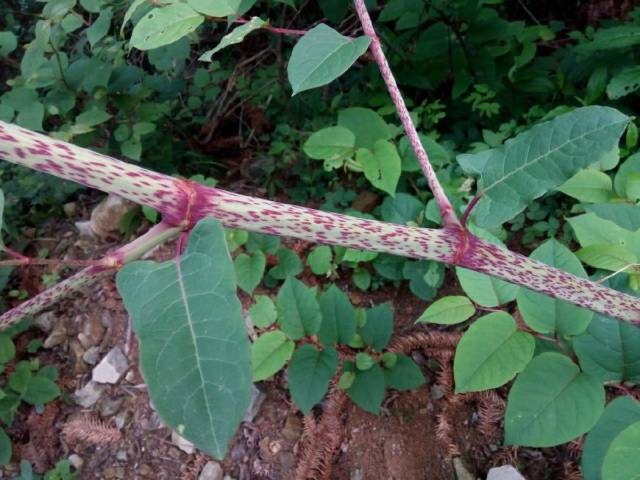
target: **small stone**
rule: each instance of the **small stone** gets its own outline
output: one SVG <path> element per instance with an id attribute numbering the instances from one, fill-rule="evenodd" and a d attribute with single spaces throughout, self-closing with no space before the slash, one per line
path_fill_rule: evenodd
<path id="1" fill-rule="evenodd" d="M 121 450 L 116 453 L 116 459 L 120 461 L 126 461 L 127 459 L 127 453 L 125 450 Z"/>
<path id="2" fill-rule="evenodd" d="M 180 436 L 173 430 L 171 437 L 171 442 L 175 445 L 181 450 L 186 453 L 190 455 L 194 453 L 196 449 L 194 444 Z"/>
<path id="3" fill-rule="evenodd" d="M 456 477 L 457 480 L 476 480 L 476 476 L 469 472 L 459 457 L 453 458 L 453 464 Z"/>
<path id="4" fill-rule="evenodd" d="M 290 441 L 296 441 L 302 435 L 303 427 L 302 423 L 299 417 L 295 414 L 291 414 L 286 417 L 285 424 L 281 432 L 284 438 Z"/>
<path id="5" fill-rule="evenodd" d="M 84 353 L 82 357 L 85 363 L 89 364 L 90 365 L 94 365 L 98 362 L 100 353 L 100 348 L 96 346 L 92 346 L 94 347 L 91 347 Z"/>
<path id="6" fill-rule="evenodd" d="M 68 458 L 68 459 L 71 464 L 76 470 L 80 470 L 82 467 L 84 462 L 82 458 L 79 455 L 75 454 L 71 454 Z"/>
<path id="7" fill-rule="evenodd" d="M 218 462 L 212 461 L 208 461 L 202 469 L 198 477 L 198 480 L 223 480 L 223 476 L 224 472 L 221 466 Z"/>
<path id="8" fill-rule="evenodd" d="M 76 322 L 80 321 L 82 330 L 80 334 L 78 334 L 78 339 L 84 348 L 86 349 L 99 344 L 103 337 L 105 328 L 103 326 L 101 318 L 95 315 L 89 316 L 79 316 L 76 318 Z"/>
<path id="9" fill-rule="evenodd" d="M 56 324 L 51 332 L 44 342 L 44 347 L 48 349 L 62 344 L 67 338 L 67 331 L 65 327 L 62 323 Z"/>
<path id="10" fill-rule="evenodd" d="M 488 473 L 487 480 L 526 480 L 524 476 L 514 467 L 510 465 L 503 465 L 505 466 L 491 468 Z"/>
<path id="11" fill-rule="evenodd" d="M 125 380 L 130 383 L 133 383 L 136 379 L 136 375 L 134 370 L 130 370 L 125 376 Z"/>
<path id="12" fill-rule="evenodd" d="M 253 421 L 266 397 L 264 393 L 254 385 L 252 385 L 251 396 L 250 404 L 245 414 L 243 421 L 249 423 Z"/>
<path id="13" fill-rule="evenodd" d="M 128 369 L 128 360 L 119 347 L 115 347 L 107 353 L 107 354 L 93 370 L 92 373 L 92 381 L 99 383 L 105 383 L 116 384 Z"/>
<path id="14" fill-rule="evenodd" d="M 433 400 L 438 400 L 444 397 L 444 389 L 439 385 L 436 384 L 432 386 L 430 390 L 431 396 Z"/>
<path id="15" fill-rule="evenodd" d="M 76 390 L 73 395 L 75 402 L 85 408 L 88 408 L 94 405 L 99 399 L 105 388 L 103 385 L 99 385 L 92 381 L 89 381 L 85 386 L 80 389 Z"/>
<path id="16" fill-rule="evenodd" d="M 126 422 L 126 414 L 127 413 L 123 412 L 115 416 L 114 421 L 116 428 L 120 429 L 121 431 Z"/>

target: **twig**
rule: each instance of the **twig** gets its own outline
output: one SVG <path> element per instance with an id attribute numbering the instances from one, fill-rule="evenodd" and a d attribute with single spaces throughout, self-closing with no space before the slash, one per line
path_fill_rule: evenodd
<path id="1" fill-rule="evenodd" d="M 404 128 L 432 192 L 438 204 L 445 227 L 461 227 L 461 224 L 435 173 L 420 139 L 390 67 L 386 58 L 366 7 L 364 0 L 354 0 L 356 10 L 362 24 L 364 33 L 371 38 L 370 50 L 379 68 Z"/>

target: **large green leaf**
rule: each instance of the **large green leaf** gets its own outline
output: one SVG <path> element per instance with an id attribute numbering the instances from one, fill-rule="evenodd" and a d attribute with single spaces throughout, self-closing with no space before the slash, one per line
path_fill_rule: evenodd
<path id="1" fill-rule="evenodd" d="M 198 13 L 185 3 L 174 3 L 161 8 L 154 8 L 143 17 L 135 26 L 131 35 L 130 42 L 131 47 L 141 50 L 149 50 L 173 43 L 194 30 L 204 21 L 204 17 Z"/>
<path id="2" fill-rule="evenodd" d="M 313 133 L 303 145 L 303 150 L 309 157 L 314 159 L 325 160 L 326 169 L 337 168 L 342 165 L 343 160 L 353 155 L 355 151 L 355 134 L 346 128 L 337 126 L 325 128 Z"/>
<path id="3" fill-rule="evenodd" d="M 320 308 L 313 289 L 306 287 L 302 282 L 290 276 L 281 287 L 277 296 L 276 303 L 279 315 L 278 322 L 282 330 L 293 339 L 297 340 L 306 335 L 311 335 L 317 333 L 320 327 L 321 321 L 321 315 Z"/>
<path id="4" fill-rule="evenodd" d="M 634 254 L 636 258 L 640 257 L 640 231 L 630 231 L 617 225 L 614 221 L 604 219 L 593 213 L 588 213 L 567 219 L 573 230 L 578 241 L 582 247 L 586 247 L 604 245 L 613 245 L 618 246 Z"/>
<path id="5" fill-rule="evenodd" d="M 346 37 L 324 24 L 319 24 L 307 32 L 298 42 L 293 49 L 288 66 L 288 76 L 294 95 L 303 91 L 325 85 L 342 75 L 367 49 L 370 43 L 369 37 L 363 36 L 353 39 Z"/>
<path id="6" fill-rule="evenodd" d="M 518 331 L 515 320 L 508 314 L 504 312 L 496 312 L 484 316 L 474 322 L 463 336 L 457 346 L 454 361 L 454 370 L 455 388 L 457 393 L 486 390 L 496 388 L 508 382 L 518 373 L 524 369 L 533 356 L 535 345 L 534 337 L 525 332 Z"/>
<path id="7" fill-rule="evenodd" d="M 261 335 L 252 345 L 252 354 L 253 380 L 258 381 L 266 379 L 278 372 L 286 363 L 291 358 L 295 345 L 293 341 L 286 336 L 283 332 L 276 330 Z"/>
<path id="8" fill-rule="evenodd" d="M 401 160 L 395 147 L 391 142 L 384 140 L 377 140 L 372 151 L 364 147 L 356 151 L 356 160 L 362 166 L 364 175 L 372 185 L 394 196 L 395 192 L 401 173 Z"/>
<path id="9" fill-rule="evenodd" d="M 372 150 L 378 140 L 388 140 L 392 138 L 392 134 L 387 124 L 379 114 L 371 109 L 359 107 L 353 107 L 338 111 L 338 125 L 351 131 L 355 136 L 355 144 L 356 148 L 367 148 Z"/>
<path id="10" fill-rule="evenodd" d="M 620 479 L 631 480 L 640 480 L 640 462 L 637 461 L 640 454 L 640 420 L 624 429 L 611 443 L 603 461 L 602 472 L 602 476 L 603 480 L 616 480 Z"/>
<path id="11" fill-rule="evenodd" d="M 354 338 L 356 331 L 356 317 L 355 310 L 346 294 L 333 284 L 325 292 L 320 295 L 319 300 L 322 316 L 322 320 L 318 336 L 323 345 L 335 345 L 336 343 L 347 344 Z"/>
<path id="12" fill-rule="evenodd" d="M 533 359 L 515 381 L 509 393 L 505 418 L 505 444 L 538 447 L 547 447 L 567 442 L 590 430 L 599 418 L 604 407 L 604 387 L 596 378 L 580 372 L 579 368 L 567 357 L 558 353 L 543 353 Z"/>
<path id="13" fill-rule="evenodd" d="M 327 391 L 329 383 L 336 371 L 338 363 L 338 353 L 333 347 L 326 348 L 322 351 L 318 351 L 314 346 L 307 344 L 297 349 L 294 353 L 288 369 L 289 389 L 293 400 L 303 413 L 307 414 L 313 406 L 321 400 Z"/>
<path id="14" fill-rule="evenodd" d="M 460 163 L 467 165 L 479 163 L 476 167 L 480 174 L 477 194 L 483 196 L 473 212 L 476 223 L 483 227 L 494 227 L 514 217 L 535 199 L 564 183 L 578 171 L 597 161 L 616 146 L 629 121 L 629 117 L 612 108 L 592 106 L 577 109 L 540 124 L 506 142 L 503 148 L 475 155 L 461 156 Z"/>
<path id="15" fill-rule="evenodd" d="M 562 335 L 576 335 L 585 331 L 593 317 L 593 313 L 587 309 L 581 308 L 562 300 L 556 299 L 523 288 L 518 291 L 517 298 L 517 303 L 525 323 L 538 332 L 543 333 L 558 333 Z M 587 274 L 578 259 L 570 250 L 555 239 L 549 239 L 531 253 L 530 258 L 534 259 L 582 278 L 587 278 Z"/>
<path id="16" fill-rule="evenodd" d="M 252 17 L 247 23 L 235 28 L 228 34 L 224 36 L 216 47 L 206 52 L 199 57 L 199 61 L 212 61 L 212 56 L 221 50 L 231 45 L 241 43 L 248 34 L 265 26 L 267 22 L 258 17 Z"/>
<path id="17" fill-rule="evenodd" d="M 579 171 L 568 180 L 556 189 L 583 202 L 590 202 L 594 203 L 601 202 L 607 202 L 613 194 L 611 178 L 606 173 L 593 169 L 584 169 Z"/>
<path id="18" fill-rule="evenodd" d="M 223 228 L 214 219 L 206 219 L 199 222 L 191 233 L 188 247 L 182 256 L 161 264 L 149 261 L 134 262 L 123 268 L 117 275 L 117 286 L 133 322 L 133 327 L 139 339 L 141 368 L 154 406 L 168 425 L 204 451 L 219 458 L 224 457 L 228 445 L 244 415 L 249 403 L 252 381 L 250 350 L 240 304 L 236 296 L 236 284 L 233 264 L 226 245 Z"/>
<path id="19" fill-rule="evenodd" d="M 587 435 L 584 444 L 581 464 L 584 480 L 602 480 L 602 467 L 605 456 L 611 443 L 618 435 L 622 431 L 633 423 L 640 421 L 640 403 L 631 397 L 627 396 L 623 397 L 619 397 L 609 403 L 597 423 Z"/>
<path id="20" fill-rule="evenodd" d="M 612 221 L 617 225 L 627 230 L 634 231 L 640 229 L 640 209 L 638 206 L 624 203 L 618 203 L 614 204 L 610 203 L 601 204 L 585 205 L 585 211 L 594 213 L 599 217 L 603 219 Z"/>
<path id="21" fill-rule="evenodd" d="M 613 381 L 619 382 L 625 380 L 640 384 L 640 328 L 629 323 L 601 315 L 595 315 L 587 331 L 574 339 L 573 346 L 583 370 L 604 382 Z"/>

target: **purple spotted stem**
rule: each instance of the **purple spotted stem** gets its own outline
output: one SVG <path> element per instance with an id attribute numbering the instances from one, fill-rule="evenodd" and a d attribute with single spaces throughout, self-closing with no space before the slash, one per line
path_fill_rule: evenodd
<path id="1" fill-rule="evenodd" d="M 146 240 L 124 247 L 127 254 L 120 254 L 120 264 L 132 257 L 131 252 L 139 254 L 162 240 L 161 234 L 173 235 L 182 230 L 188 230 L 199 220 L 207 216 L 220 220 L 225 226 L 281 236 L 289 236 L 321 244 L 331 244 L 453 264 L 498 277 L 511 282 L 623 320 L 640 323 L 640 301 L 636 298 L 559 270 L 479 239 L 458 226 L 449 226 L 442 229 L 429 229 L 403 226 L 327 212 L 241 195 L 156 173 L 13 125 L 0 122 L 0 158 L 129 199 L 157 210 L 162 214 L 163 222 Z M 29 315 L 57 299 L 60 295 L 87 283 L 97 267 L 89 267 L 67 281 L 64 293 L 60 289 L 54 298 L 40 297 L 48 302 L 38 301 L 29 308 Z M 19 319 L 24 312 L 19 306 L 0 317 L 0 328 Z M 118 267 L 116 261 L 111 268 Z"/>

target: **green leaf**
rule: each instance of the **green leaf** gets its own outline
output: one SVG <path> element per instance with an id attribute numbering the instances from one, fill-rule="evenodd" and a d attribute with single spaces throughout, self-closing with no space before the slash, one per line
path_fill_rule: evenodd
<path id="1" fill-rule="evenodd" d="M 627 230 L 634 231 L 640 229 L 640 209 L 635 205 L 619 203 L 616 204 L 607 203 L 603 204 L 585 205 L 585 211 L 594 213 L 602 219 L 611 221 L 620 227 Z"/>
<path id="2" fill-rule="evenodd" d="M 533 357 L 535 346 L 534 336 L 518 330 L 515 320 L 508 314 L 504 312 L 496 312 L 484 316 L 474 322 L 462 337 L 456 349 L 454 360 L 454 376 L 456 393 L 460 393 L 493 389 L 503 385 L 514 378 L 516 374 L 522 371 Z"/>
<path id="3" fill-rule="evenodd" d="M 9 31 L 0 31 L 0 57 L 5 57 L 14 51 L 17 47 L 17 37 L 13 32 Z"/>
<path id="4" fill-rule="evenodd" d="M 295 346 L 294 342 L 286 336 L 283 332 L 276 330 L 277 331 L 268 332 L 260 336 L 252 345 L 252 355 L 253 377 L 253 381 L 260 381 L 269 378 L 280 370 L 291 357 Z"/>
<path id="5" fill-rule="evenodd" d="M 640 30 L 637 25 L 629 24 L 606 28 L 601 28 L 596 32 L 592 41 L 575 46 L 575 51 L 581 54 L 586 54 L 602 50 L 616 49 L 629 47 L 640 43 Z"/>
<path id="6" fill-rule="evenodd" d="M 378 364 L 374 364 L 372 367 L 366 370 L 356 370 L 353 382 L 347 391 L 349 398 L 357 405 L 364 410 L 374 414 L 378 414 L 386 389 L 384 373 Z"/>
<path id="7" fill-rule="evenodd" d="M 406 193 L 399 192 L 393 197 L 386 197 L 381 205 L 380 212 L 381 216 L 384 221 L 398 224 L 405 225 L 409 222 L 417 222 L 419 217 L 424 210 L 425 206 L 418 198 Z"/>
<path id="8" fill-rule="evenodd" d="M 386 140 L 378 140 L 375 144 L 373 151 L 362 148 L 356 151 L 356 161 L 362 166 L 364 174 L 367 179 L 372 185 L 394 196 L 397 185 L 401 172 L 401 160 L 394 145 Z"/>
<path id="9" fill-rule="evenodd" d="M 312 335 L 318 332 L 322 319 L 318 302 L 316 299 L 314 290 L 305 286 L 302 282 L 290 276 L 281 287 L 278 293 L 276 303 L 278 311 L 278 323 L 283 331 L 293 339 L 297 340 L 307 335 Z"/>
<path id="10" fill-rule="evenodd" d="M 319 339 L 322 344 L 326 346 L 338 343 L 347 344 L 353 339 L 356 333 L 356 317 L 355 310 L 350 301 L 347 295 L 332 283 L 327 290 L 319 296 L 319 302 L 322 315 L 322 320 L 318 334 Z"/>
<path id="11" fill-rule="evenodd" d="M 355 135 L 355 147 L 373 150 L 378 140 L 391 140 L 392 134 L 387 124 L 379 114 L 371 109 L 359 107 L 353 107 L 338 111 L 338 126 L 348 129 Z"/>
<path id="12" fill-rule="evenodd" d="M 358 289 L 363 290 L 363 291 L 368 290 L 371 284 L 371 275 L 369 271 L 364 268 L 359 267 L 354 270 L 352 277 L 352 280 Z"/>
<path id="13" fill-rule="evenodd" d="M 616 398 L 608 404 L 594 428 L 587 435 L 584 444 L 581 464 L 584 480 L 602 480 L 602 468 L 604 459 L 611 443 L 625 428 L 636 422 L 640 421 L 640 404 L 630 396 Z"/>
<path id="14" fill-rule="evenodd" d="M 21 361 L 16 364 L 15 370 L 9 377 L 9 384 L 10 388 L 19 393 L 22 394 L 26 391 L 28 383 L 32 377 L 31 368 L 29 362 L 25 361 Z"/>
<path id="15" fill-rule="evenodd" d="M 342 391 L 349 389 L 353 383 L 355 379 L 355 372 L 351 371 L 347 371 L 347 372 L 342 373 L 338 382 L 338 386 Z"/>
<path id="16" fill-rule="evenodd" d="M 387 387 L 402 391 L 417 389 L 425 383 L 425 378 L 422 372 L 416 363 L 409 357 L 403 354 L 395 354 L 396 361 L 393 365 L 388 367 L 384 369 L 385 382 Z"/>
<path id="17" fill-rule="evenodd" d="M 612 77 L 612 78 L 607 86 L 607 94 L 610 99 L 615 100 L 634 92 L 640 88 L 640 66 L 633 66 L 635 67 L 626 68 Z"/>
<path id="18" fill-rule="evenodd" d="M 216 47 L 206 52 L 199 57 L 199 61 L 204 61 L 211 62 L 214 54 L 231 45 L 241 43 L 248 34 L 267 25 L 267 22 L 257 17 L 252 17 L 247 23 L 235 28 L 228 34 L 224 36 Z"/>
<path id="19" fill-rule="evenodd" d="M 419 134 L 420 141 L 428 155 L 431 164 L 436 167 L 442 167 L 449 163 L 451 159 L 448 151 L 427 135 Z M 402 170 L 408 172 L 416 172 L 422 170 L 414 151 L 406 136 L 400 140 L 398 147 L 402 161 Z"/>
<path id="20" fill-rule="evenodd" d="M 563 336 L 580 334 L 585 331 L 593 317 L 593 313 L 587 309 L 581 308 L 562 300 L 554 299 L 545 295 L 523 288 L 518 291 L 517 298 L 518 307 L 526 324 L 536 331 L 542 333 L 558 333 Z M 581 278 L 587 278 L 587 274 L 578 259 L 570 250 L 555 239 L 549 239 L 531 253 L 530 258 L 573 274 Z"/>
<path id="21" fill-rule="evenodd" d="M 135 26 L 131 35 L 130 42 L 131 47 L 141 50 L 149 50 L 173 43 L 188 34 L 192 32 L 204 21 L 204 17 L 195 11 L 189 5 L 182 3 L 174 3 L 161 8 L 154 8 L 144 16 L 140 20 Z"/>
<path id="22" fill-rule="evenodd" d="M 372 367 L 375 363 L 374 359 L 367 353 L 363 352 L 358 352 L 355 357 L 355 365 L 358 370 L 367 370 Z"/>
<path id="23" fill-rule="evenodd" d="M 206 0 L 188 0 L 188 4 L 195 10 L 205 15 L 213 17 L 217 17 L 236 16 L 241 14 L 243 0 L 218 0 L 214 1 Z"/>
<path id="24" fill-rule="evenodd" d="M 634 383 L 640 383 L 640 328 L 626 322 L 601 315 L 595 315 L 587 331 L 573 340 L 573 347 L 578 358 L 582 369 L 587 373 L 605 382 L 614 381 L 618 382 L 625 381 L 630 381 Z"/>
<path id="25" fill-rule="evenodd" d="M 111 7 L 101 10 L 100 14 L 96 20 L 85 31 L 88 40 L 92 48 L 108 34 L 110 28 L 113 15 L 113 11 Z"/>
<path id="26" fill-rule="evenodd" d="M 367 310 L 366 322 L 361 332 L 363 340 L 375 350 L 379 352 L 385 348 L 391 337 L 393 330 L 393 313 L 389 303 L 383 303 Z"/>
<path id="27" fill-rule="evenodd" d="M 505 418 L 505 444 L 535 447 L 547 447 L 565 443 L 588 431 L 593 427 L 603 411 L 605 394 L 603 385 L 595 378 L 580 372 L 579 368 L 566 356 L 556 353 L 543 353 L 532 360 L 522 373 L 518 376 L 509 393 Z"/>
<path id="28" fill-rule="evenodd" d="M 603 245 L 605 244 L 616 245 L 626 249 L 638 257 L 640 254 L 640 231 L 632 232 L 626 229 L 620 227 L 612 221 L 603 219 L 593 213 L 588 213 L 567 219 L 571 226 L 579 243 L 583 247 L 588 247 L 594 245 Z"/>
<path id="29" fill-rule="evenodd" d="M 255 303 L 249 308 L 249 315 L 253 324 L 259 328 L 267 328 L 275 322 L 277 317 L 277 310 L 275 305 L 269 296 L 265 295 L 259 295 L 255 297 Z"/>
<path id="30" fill-rule="evenodd" d="M 629 121 L 629 117 L 612 108 L 591 106 L 577 109 L 571 112 L 557 116 L 551 121 L 542 123 L 506 142 L 503 149 L 478 154 L 491 160 L 481 162 L 477 194 L 482 196 L 474 211 L 474 218 L 480 227 L 494 227 L 514 217 L 535 199 L 549 191 L 560 186 L 578 171 L 597 161 L 616 146 Z M 466 157 L 466 163 L 472 163 L 472 159 Z"/>
<path id="31" fill-rule="evenodd" d="M 0 428 L 0 465 L 6 465 L 10 462 L 12 454 L 12 448 L 11 441 L 9 437 L 4 430 Z"/>
<path id="32" fill-rule="evenodd" d="M 621 479 L 636 480 L 640 479 L 640 465 L 638 462 L 638 456 L 640 453 L 640 420 L 627 427 L 612 441 L 603 461 L 602 472 L 602 476 L 603 480 L 616 480 Z"/>
<path id="33" fill-rule="evenodd" d="M 147 3 L 147 0 L 133 0 L 125 13 L 122 24 L 120 30 L 120 35 L 124 37 L 124 28 L 135 12 L 139 7 Z"/>
<path id="34" fill-rule="evenodd" d="M 333 165 L 340 166 L 339 162 L 353 155 L 355 151 L 355 135 L 348 129 L 341 127 L 328 127 L 312 134 L 303 145 L 303 150 L 307 156 L 314 159 L 331 161 Z"/>
<path id="35" fill-rule="evenodd" d="M 133 137 L 120 144 L 122 154 L 128 158 L 138 161 L 140 160 L 142 151 L 142 146 L 139 137 Z"/>
<path id="36" fill-rule="evenodd" d="M 418 319 L 417 322 L 426 323 L 432 323 L 450 325 L 464 322 L 474 315 L 476 309 L 472 302 L 465 296 L 447 296 L 439 299 L 431 304 Z"/>
<path id="37" fill-rule="evenodd" d="M 228 444 L 245 414 L 250 401 L 252 376 L 250 350 L 240 303 L 236 296 L 236 285 L 233 264 L 226 245 L 224 231 L 220 223 L 212 219 L 204 219 L 199 222 L 191 233 L 187 248 L 183 255 L 170 261 L 158 264 L 149 260 L 130 263 L 117 273 L 117 285 L 140 343 L 140 364 L 153 404 L 165 422 L 182 436 L 196 444 L 202 450 L 218 458 L 223 458 Z"/>
<path id="38" fill-rule="evenodd" d="M 93 109 L 87 110 L 78 115 L 75 120 L 76 125 L 81 125 L 91 127 L 98 125 L 107 121 L 113 116 L 104 110 L 97 109 Z"/>
<path id="39" fill-rule="evenodd" d="M 321 352 L 311 345 L 306 344 L 296 350 L 288 368 L 289 389 L 292 399 L 305 415 L 321 400 L 327 391 L 329 383 L 335 374 L 338 366 L 338 352 L 333 348 L 326 348 Z"/>
<path id="40" fill-rule="evenodd" d="M 369 37 L 363 36 L 353 39 L 346 37 L 324 24 L 320 24 L 307 32 L 297 43 L 293 49 L 288 65 L 288 78 L 293 90 L 293 95 L 306 90 L 326 85 L 340 76 L 366 51 L 370 43 Z"/>
<path id="41" fill-rule="evenodd" d="M 28 381 L 22 397 L 24 401 L 32 405 L 40 405 L 52 401 L 60 395 L 60 390 L 57 384 L 52 380 L 41 375 L 37 375 L 31 377 Z"/>
<path id="42" fill-rule="evenodd" d="M 266 257 L 262 252 L 257 251 L 250 255 L 242 253 L 237 255 L 234 261 L 235 271 L 236 272 L 238 285 L 242 290 L 251 295 L 262 279 L 266 265 Z"/>
<path id="43" fill-rule="evenodd" d="M 8 362 L 14 358 L 16 353 L 15 346 L 12 340 L 9 336 L 4 333 L 0 333 L 0 364 L 4 364 Z"/>
<path id="44" fill-rule="evenodd" d="M 614 179 L 614 189 L 618 195 L 624 198 L 628 198 L 626 187 L 628 183 L 628 177 L 634 173 L 640 173 L 640 153 L 636 153 L 625 160 L 619 167 Z"/>
<path id="45" fill-rule="evenodd" d="M 637 263 L 637 257 L 632 253 L 620 246 L 616 245 L 590 245 L 576 252 L 577 257 L 586 264 L 593 267 L 612 271 L 616 271 L 624 269 Z"/>
<path id="46" fill-rule="evenodd" d="M 284 248 L 280 248 L 277 252 L 278 263 L 275 267 L 271 268 L 269 272 L 272 277 L 279 280 L 283 280 L 290 276 L 295 277 L 303 271 L 303 265 L 298 255 L 294 251 Z"/>
<path id="47" fill-rule="evenodd" d="M 565 194 L 584 202 L 598 203 L 599 202 L 607 202 L 613 194 L 611 178 L 605 173 L 592 169 L 583 169 L 578 172 L 572 177 L 559 187 L 557 189 Z"/>
<path id="48" fill-rule="evenodd" d="M 314 247 L 307 257 L 307 263 L 314 274 L 319 275 L 327 274 L 331 270 L 332 258 L 333 257 L 331 247 L 324 245 Z"/>

